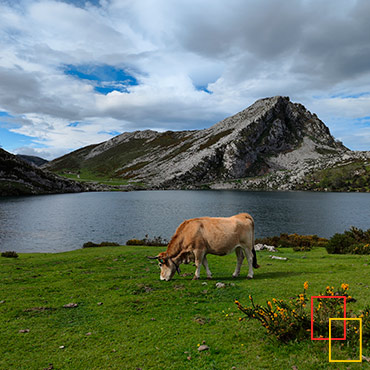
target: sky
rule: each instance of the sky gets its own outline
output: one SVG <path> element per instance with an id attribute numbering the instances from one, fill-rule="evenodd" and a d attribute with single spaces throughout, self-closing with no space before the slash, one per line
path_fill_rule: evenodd
<path id="1" fill-rule="evenodd" d="M 37 155 L 47 159 L 52 159 L 84 146 L 105 141 L 122 132 L 149 129 L 160 131 L 170 130 L 203 129 L 246 108 L 258 99 L 278 95 L 289 96 L 291 101 L 300 103 L 324 121 L 334 136 L 352 150 L 370 150 L 370 0 L 108 0 L 82 1 L 0 0 L 0 147 L 13 153 Z"/>

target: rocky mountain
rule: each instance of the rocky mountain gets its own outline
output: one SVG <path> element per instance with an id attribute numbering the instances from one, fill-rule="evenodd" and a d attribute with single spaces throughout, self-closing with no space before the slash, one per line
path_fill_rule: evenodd
<path id="1" fill-rule="evenodd" d="M 48 163 L 48 161 L 42 158 L 35 156 L 26 155 L 20 154 L 16 154 L 17 157 L 22 159 L 30 164 L 32 164 L 38 167 L 39 167 L 47 163 Z"/>
<path id="2" fill-rule="evenodd" d="M 72 171 L 83 171 L 100 176 L 120 177 L 143 183 L 150 188 L 200 188 L 205 187 L 218 189 L 225 188 L 248 189 L 294 189 L 303 185 L 308 174 L 341 163 L 356 160 L 368 160 L 370 152 L 353 152 L 334 139 L 326 125 L 315 115 L 306 110 L 303 105 L 291 102 L 288 97 L 277 96 L 259 100 L 248 108 L 206 129 L 201 130 L 156 132 L 149 130 L 124 133 L 105 142 L 80 149 L 48 163 L 46 167 L 55 172 Z"/>
<path id="3" fill-rule="evenodd" d="M 28 163 L 14 155 L 7 152 L 0 148 L 0 196 L 15 195 L 47 194 L 56 193 L 79 192 L 86 189 L 80 184 L 55 175 L 51 172 L 42 170 Z"/>

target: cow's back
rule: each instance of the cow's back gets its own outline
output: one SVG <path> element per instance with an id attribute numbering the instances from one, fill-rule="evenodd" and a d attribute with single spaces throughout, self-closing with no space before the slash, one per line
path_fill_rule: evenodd
<path id="1" fill-rule="evenodd" d="M 245 213 L 227 218 L 204 218 L 198 219 L 198 223 L 202 223 L 201 224 L 198 234 L 202 237 L 207 249 L 207 253 L 222 255 L 228 254 L 234 250 L 235 246 L 240 245 L 253 247 L 254 241 L 254 222 L 252 217 L 246 213 Z"/>

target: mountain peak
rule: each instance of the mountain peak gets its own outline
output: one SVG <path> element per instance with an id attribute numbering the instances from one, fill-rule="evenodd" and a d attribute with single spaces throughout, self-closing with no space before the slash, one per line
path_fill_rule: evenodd
<path id="1" fill-rule="evenodd" d="M 338 155 L 348 149 L 335 140 L 326 126 L 316 115 L 309 112 L 303 105 L 291 102 L 288 96 L 274 96 L 258 100 L 249 107 L 227 118 L 204 130 L 156 132 L 149 130 L 124 133 L 106 142 L 74 152 L 60 159 L 55 160 L 48 165 L 53 170 L 74 170 L 87 169 L 91 172 L 106 176 L 126 178 L 161 187 L 181 187 L 258 176 L 281 170 L 288 170 L 293 166 L 298 166 L 311 160 L 317 160 L 326 155 Z"/>

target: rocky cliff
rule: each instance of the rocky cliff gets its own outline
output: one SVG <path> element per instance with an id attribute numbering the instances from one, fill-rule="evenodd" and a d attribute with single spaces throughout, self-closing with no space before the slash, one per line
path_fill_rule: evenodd
<path id="1" fill-rule="evenodd" d="M 288 97 L 277 96 L 259 100 L 248 108 L 204 130 L 165 132 L 161 133 L 149 130 L 122 134 L 103 143 L 83 148 L 51 162 L 45 166 L 54 171 L 88 171 L 97 175 L 121 177 L 141 182 L 152 188 L 196 188 L 200 187 L 250 189 L 293 189 L 302 184 L 309 173 L 335 165 L 343 161 L 362 160 L 370 157 L 368 152 L 361 153 L 353 152 L 334 139 L 326 125 L 315 115 L 306 110 L 303 105 L 291 102 Z"/>
<path id="2" fill-rule="evenodd" d="M 33 165 L 28 163 L 14 155 L 0 149 L 0 196 L 15 195 L 26 195 L 60 193 L 76 192 L 85 191 L 84 187 L 80 184 L 55 175 L 55 174 L 40 169 Z"/>

